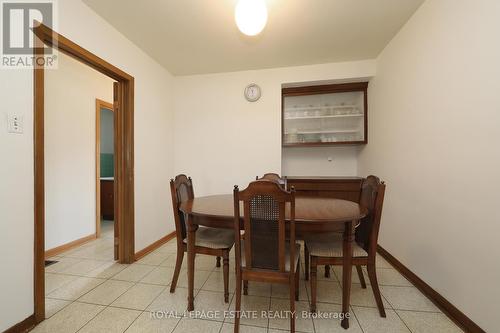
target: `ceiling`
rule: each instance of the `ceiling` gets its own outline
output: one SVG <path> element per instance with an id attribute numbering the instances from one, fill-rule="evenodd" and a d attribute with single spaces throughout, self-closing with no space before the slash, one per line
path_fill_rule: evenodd
<path id="1" fill-rule="evenodd" d="M 269 15 L 267 26 L 261 34 L 255 37 L 249 37 L 240 33 L 234 21 L 235 0 L 83 0 L 86 4 L 147 53 L 174 75 L 185 75 L 269 68 L 368 59 L 375 58 L 421 4 L 424 0 L 267 0 Z"/>

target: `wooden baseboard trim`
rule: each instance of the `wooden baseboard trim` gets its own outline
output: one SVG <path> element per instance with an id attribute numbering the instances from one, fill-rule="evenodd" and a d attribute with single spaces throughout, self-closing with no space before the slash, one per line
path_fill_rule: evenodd
<path id="1" fill-rule="evenodd" d="M 475 333 L 485 333 L 485 331 L 451 303 L 419 277 L 405 266 L 397 259 L 382 247 L 379 244 L 376 251 L 397 270 L 404 276 L 418 289 L 425 295 L 446 315 L 466 332 Z"/>
<path id="2" fill-rule="evenodd" d="M 18 333 L 27 332 L 33 328 L 36 324 L 35 316 L 33 313 L 32 315 L 28 317 L 22 321 L 18 323 L 4 331 L 4 333 Z"/>
<path id="3" fill-rule="evenodd" d="M 138 260 L 155 250 L 167 242 L 176 237 L 176 232 L 174 231 L 165 236 L 146 247 L 136 253 L 135 254 L 135 260 Z"/>
<path id="4" fill-rule="evenodd" d="M 96 234 L 92 234 L 73 241 L 54 248 L 45 251 L 45 258 L 49 258 L 74 248 L 82 245 L 92 240 L 96 239 Z"/>

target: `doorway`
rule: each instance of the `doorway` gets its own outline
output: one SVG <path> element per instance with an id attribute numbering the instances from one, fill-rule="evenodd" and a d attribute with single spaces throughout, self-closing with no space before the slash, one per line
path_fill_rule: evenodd
<path id="1" fill-rule="evenodd" d="M 114 190 L 115 186 L 114 171 L 114 157 L 115 153 L 114 136 L 114 108 L 113 103 L 107 102 L 96 98 L 95 106 L 96 132 L 95 145 L 96 193 L 96 238 L 100 238 L 104 232 L 106 238 L 111 237 L 115 238 L 114 245 L 114 259 L 118 261 L 119 253 L 118 226 L 115 219 Z"/>
<path id="2" fill-rule="evenodd" d="M 134 98 L 134 78 L 126 73 L 42 24 L 35 24 L 34 32 L 37 37 L 35 41 L 34 55 L 35 59 L 43 55 L 45 46 L 54 48 L 63 53 L 98 71 L 116 81 L 113 86 L 113 102 L 115 135 L 114 140 L 115 151 L 114 162 L 114 220 L 119 231 L 116 243 L 116 249 L 117 258 L 120 263 L 132 263 L 134 259 L 134 174 L 133 170 L 134 158 L 133 132 L 134 122 L 133 118 Z M 41 322 L 45 317 L 45 187 L 44 122 L 44 73 L 46 69 L 38 64 L 34 69 L 34 218 L 34 314 L 36 323 Z"/>

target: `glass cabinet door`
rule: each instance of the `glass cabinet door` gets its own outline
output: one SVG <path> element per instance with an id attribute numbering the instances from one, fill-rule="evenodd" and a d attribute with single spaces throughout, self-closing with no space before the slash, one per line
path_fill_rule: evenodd
<path id="1" fill-rule="evenodd" d="M 354 144 L 366 143 L 366 128 L 365 91 L 334 92 L 330 93 L 324 92 L 311 94 L 287 95 L 284 88 L 283 101 L 283 146 Z"/>

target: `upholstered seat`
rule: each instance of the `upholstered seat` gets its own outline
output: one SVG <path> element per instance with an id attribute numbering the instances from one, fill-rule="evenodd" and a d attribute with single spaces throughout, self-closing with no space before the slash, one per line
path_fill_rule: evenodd
<path id="1" fill-rule="evenodd" d="M 234 231 L 231 229 L 223 229 L 203 227 L 199 227 L 199 228 L 196 232 L 196 239 L 195 246 L 200 247 L 204 247 L 214 249 L 224 249 L 231 248 L 234 243 Z M 187 245 L 187 238 L 182 241 Z"/>
<path id="2" fill-rule="evenodd" d="M 367 215 L 360 222 L 356 229 L 355 236 L 355 241 L 352 242 L 353 257 L 355 260 L 350 264 L 355 266 L 357 271 L 360 282 L 362 288 L 366 288 L 366 284 L 363 271 L 361 266 L 366 266 L 366 268 L 376 303 L 381 317 L 386 317 L 386 315 L 379 288 L 376 273 L 376 261 L 375 259 L 377 248 L 378 235 L 386 185 L 377 177 L 372 175 L 364 179 L 361 185 L 359 204 L 367 210 Z M 314 234 L 308 235 L 305 241 L 306 280 L 309 279 L 309 268 L 311 272 L 311 311 L 316 312 L 317 286 L 317 267 L 320 265 L 325 265 L 325 277 L 329 277 L 330 265 L 345 265 L 343 249 L 343 233 L 327 233 L 318 235 Z M 347 268 L 343 273 L 351 271 Z M 362 247 L 358 244 L 364 244 Z"/>
<path id="3" fill-rule="evenodd" d="M 177 255 L 174 273 L 170 287 L 170 293 L 175 292 L 185 252 L 188 252 L 188 257 L 197 254 L 216 256 L 216 267 L 221 267 L 220 262 L 222 257 L 223 265 L 224 295 L 224 302 L 229 303 L 229 253 L 234 243 L 234 230 L 203 227 L 199 227 L 195 234 L 195 248 L 193 252 L 189 254 L 188 247 L 187 236 L 188 232 L 187 228 L 188 216 L 180 210 L 181 203 L 194 199 L 194 191 L 191 177 L 181 174 L 170 181 L 172 204 L 176 229 Z M 188 271 L 189 277 L 193 282 L 194 278 L 194 270 Z M 188 305 L 188 308 L 193 308 L 192 299 Z"/>
<path id="4" fill-rule="evenodd" d="M 324 234 L 315 238 L 311 237 L 307 237 L 306 242 L 305 240 L 310 255 L 320 257 L 343 257 L 343 235 L 340 233 L 330 233 Z M 367 257 L 368 253 L 355 242 L 352 243 L 353 253 L 353 257 Z"/>
<path id="5" fill-rule="evenodd" d="M 290 253 L 288 245 L 285 249 L 285 271 L 290 271 Z M 246 267 L 245 249 L 244 244 L 243 242 L 241 245 L 241 266 L 242 268 Z M 295 249 L 296 256 L 295 257 L 295 264 L 294 268 L 296 269 L 299 261 L 300 255 L 300 244 L 296 244 Z"/>

